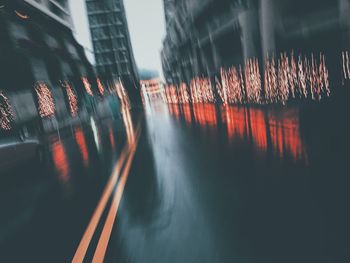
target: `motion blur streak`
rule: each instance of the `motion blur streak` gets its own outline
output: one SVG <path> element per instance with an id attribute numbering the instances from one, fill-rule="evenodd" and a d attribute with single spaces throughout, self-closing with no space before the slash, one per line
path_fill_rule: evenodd
<path id="1" fill-rule="evenodd" d="M 92 90 L 91 85 L 88 80 L 87 77 L 81 77 L 81 79 L 83 83 L 85 90 L 89 96 L 93 96 L 93 94 Z"/>
<path id="2" fill-rule="evenodd" d="M 183 114 L 186 122 L 188 123 L 192 123 L 192 120 L 191 109 L 189 105 L 185 104 L 186 105 L 182 105 Z"/>
<path id="3" fill-rule="evenodd" d="M 265 67 L 263 77 L 259 70 L 260 61 L 256 58 L 245 60 L 244 70 L 242 72 L 242 66 L 238 65 L 238 71 L 236 66 L 225 69 L 221 68 L 219 76 L 215 76 L 215 85 L 212 85 L 211 78 L 197 77 L 191 80 L 189 92 L 185 83 L 181 83 L 179 87 L 173 84 L 165 86 L 165 102 L 169 104 L 188 103 L 212 103 L 217 102 L 214 90 L 216 90 L 218 99 L 223 105 L 230 104 L 270 104 L 277 103 L 286 104 L 289 99 L 310 99 L 315 101 L 319 101 L 323 98 L 331 95 L 328 70 L 324 53 L 319 53 L 318 59 L 312 52 L 309 56 L 303 56 L 299 54 L 298 64 L 292 51 L 291 54 L 281 53 L 276 62 L 275 57 L 267 58 L 264 63 Z M 350 78 L 350 65 L 348 52 L 343 53 L 343 74 L 345 79 Z"/>
<path id="4" fill-rule="evenodd" d="M 25 20 L 29 19 L 29 16 L 21 13 L 18 11 L 16 10 L 14 11 L 17 16 L 22 19 Z"/>
<path id="5" fill-rule="evenodd" d="M 70 181 L 69 174 L 69 166 L 67 157 L 65 149 L 63 144 L 61 141 L 57 141 L 52 144 L 52 151 L 53 161 L 57 171 L 58 172 L 60 181 L 64 184 L 66 184 Z"/>
<path id="6" fill-rule="evenodd" d="M 102 233 L 97 246 L 92 262 L 96 263 L 103 262 L 107 249 L 110 238 L 114 224 L 117 214 L 120 202 L 122 198 L 125 187 L 136 150 L 140 134 L 140 129 L 138 129 L 135 141 L 133 145 L 122 175 L 119 182 L 109 211 Z M 135 133 L 134 136 L 135 138 Z"/>
<path id="7" fill-rule="evenodd" d="M 342 58 L 343 74 L 343 78 L 346 80 L 350 79 L 350 65 L 349 52 L 347 51 L 343 51 L 342 54 Z"/>
<path id="8" fill-rule="evenodd" d="M 294 161 L 302 161 L 307 165 L 308 159 L 303 141 L 299 132 L 300 128 L 298 115 L 300 110 L 296 108 L 286 109 L 280 112 L 273 110 L 266 111 L 262 109 L 251 108 L 239 106 L 222 106 L 218 110 L 215 104 L 198 104 L 192 105 L 183 105 L 179 108 L 177 104 L 168 104 L 169 113 L 179 120 L 182 116 L 187 124 L 192 124 L 192 112 L 193 110 L 194 121 L 202 127 L 217 128 L 219 123 L 225 124 L 228 138 L 232 144 L 237 140 L 253 142 L 252 143 L 257 151 L 264 153 L 271 151 L 281 158 L 286 158 L 290 157 Z"/>
<path id="9" fill-rule="evenodd" d="M 101 96 L 103 96 L 105 92 L 105 90 L 102 83 L 100 79 L 98 77 L 97 81 L 98 89 Z"/>
<path id="10" fill-rule="evenodd" d="M 259 151 L 266 152 L 272 147 L 274 152 L 281 158 L 291 156 L 294 161 L 303 161 L 307 162 L 307 158 L 301 136 L 299 132 L 299 118 L 293 117 L 298 115 L 298 109 L 289 109 L 281 114 L 277 114 L 274 112 L 265 112 L 259 109 L 231 106 L 229 107 L 222 107 L 222 114 L 223 122 L 226 123 L 228 136 L 231 140 L 238 139 L 243 140 L 251 137 L 255 146 Z"/>
<path id="11" fill-rule="evenodd" d="M 39 113 L 42 118 L 49 117 L 53 117 L 55 113 L 55 105 L 53 97 L 51 92 L 49 88 L 46 84 L 42 82 L 38 82 L 35 87 L 35 90 L 38 98 L 39 112 Z"/>
<path id="12" fill-rule="evenodd" d="M 111 147 L 114 151 L 116 147 L 116 146 L 114 134 L 113 128 L 111 126 L 109 129 L 109 138 L 111 145 Z"/>
<path id="13" fill-rule="evenodd" d="M 80 152 L 82 156 L 82 158 L 84 165 L 85 166 L 87 167 L 89 163 L 89 157 L 86 140 L 82 129 L 79 127 L 80 128 L 76 128 L 74 134 L 75 134 L 75 138 L 79 148 Z"/>
<path id="14" fill-rule="evenodd" d="M 85 256 L 93 235 L 99 222 L 103 212 L 112 193 L 114 189 L 116 183 L 119 177 L 119 175 L 124 164 L 131 152 L 135 150 L 134 145 L 127 144 L 121 153 L 117 163 L 114 168 L 113 172 L 105 188 L 101 198 L 95 210 L 81 241 L 73 258 L 72 262 L 74 263 L 83 262 Z"/>
<path id="15" fill-rule="evenodd" d="M 77 97 L 70 84 L 66 81 L 65 80 L 62 84 L 64 88 L 65 87 L 68 99 L 69 105 L 69 109 L 72 116 L 72 117 L 76 117 L 78 114 L 78 110 L 79 112 Z"/>
<path id="16" fill-rule="evenodd" d="M 195 120 L 199 125 L 204 126 L 216 126 L 217 124 L 217 122 L 216 109 L 214 104 L 196 104 L 192 106 L 194 107 L 193 108 Z"/>
<path id="17" fill-rule="evenodd" d="M 0 129 L 7 130 L 11 130 L 12 126 L 11 125 L 13 121 L 14 117 L 14 113 L 11 105 L 9 101 L 4 92 L 0 90 Z"/>

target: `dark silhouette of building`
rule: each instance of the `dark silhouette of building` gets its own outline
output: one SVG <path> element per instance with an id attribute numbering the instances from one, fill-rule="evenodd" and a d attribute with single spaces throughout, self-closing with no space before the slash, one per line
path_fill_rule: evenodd
<path id="1" fill-rule="evenodd" d="M 162 54 L 162 61 L 164 74 L 168 83 L 189 82 L 193 77 L 202 75 L 211 76 L 217 74 L 221 67 L 228 67 L 239 64 L 244 65 L 246 59 L 257 58 L 262 62 L 266 57 L 275 55 L 282 51 L 289 51 L 295 49 L 306 49 L 313 50 L 317 45 L 319 49 L 328 50 L 335 49 L 349 37 L 350 22 L 349 17 L 350 7 L 349 0 L 209 0 L 164 0 L 167 34 L 164 40 Z"/>
<path id="2" fill-rule="evenodd" d="M 122 0 L 86 0 L 91 33 L 96 61 L 96 68 L 99 75 L 109 78 L 116 79 L 121 78 L 129 91 L 139 86 L 139 77 L 133 53 L 126 17 L 124 5 Z"/>
<path id="3" fill-rule="evenodd" d="M 27 3 L 38 10 L 39 10 L 53 19 L 65 26 L 70 27 L 72 26 L 72 20 L 70 14 L 69 5 L 68 0 L 25 0 L 23 1 Z"/>
<path id="4" fill-rule="evenodd" d="M 30 123 L 35 129 L 45 122 L 52 124 L 51 119 L 55 119 L 59 122 L 71 118 L 69 100 L 66 89 L 63 83 L 69 84 L 71 90 L 76 96 L 80 112 L 87 112 L 84 110 L 91 110 L 90 96 L 86 93 L 83 79 L 88 80 L 94 93 L 98 94 L 96 80 L 93 68 L 87 59 L 84 50 L 75 39 L 72 32 L 72 24 L 67 1 L 51 0 L 24 0 L 2 1 L 2 7 L 0 11 L 0 33 L 1 37 L 0 46 L 0 71 L 3 75 L 0 79 L 0 88 L 9 98 L 12 105 L 16 110 L 16 122 L 18 126 Z M 50 118 L 40 118 L 36 88 L 39 83 L 45 83 L 55 102 L 55 114 Z"/>

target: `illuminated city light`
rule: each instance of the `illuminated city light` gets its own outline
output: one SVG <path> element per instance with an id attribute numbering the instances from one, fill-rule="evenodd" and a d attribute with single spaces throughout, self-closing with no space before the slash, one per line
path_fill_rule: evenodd
<path id="1" fill-rule="evenodd" d="M 216 88 L 222 101 L 224 105 L 236 103 L 242 103 L 244 102 L 245 94 L 244 85 L 241 68 L 237 71 L 236 67 L 233 67 L 228 70 L 221 69 L 220 71 L 221 83 L 217 78 L 216 81 Z"/>
<path id="2" fill-rule="evenodd" d="M 215 102 L 215 99 L 211 82 L 209 78 L 195 78 L 191 81 L 190 88 L 191 94 L 191 98 L 193 103 L 211 103 Z"/>
<path id="3" fill-rule="evenodd" d="M 35 86 L 35 90 L 37 95 L 39 108 L 39 114 L 41 118 L 51 117 L 55 115 L 55 107 L 54 100 L 52 94 L 50 90 L 46 84 L 42 82 L 38 82 Z"/>
<path id="4" fill-rule="evenodd" d="M 131 107 L 131 105 L 129 97 L 127 92 L 121 80 L 117 81 L 114 84 L 115 89 L 123 107 L 130 109 Z"/>
<path id="5" fill-rule="evenodd" d="M 278 81 L 276 67 L 275 59 L 274 58 L 270 59 L 268 58 L 265 63 L 264 85 L 265 87 L 265 99 L 267 103 L 275 103 L 279 100 L 277 98 L 278 90 Z"/>
<path id="6" fill-rule="evenodd" d="M 175 104 L 179 103 L 180 99 L 178 94 L 177 93 L 177 87 L 174 85 L 168 85 L 165 89 L 166 95 L 166 99 L 167 103 L 171 104 Z"/>
<path id="7" fill-rule="evenodd" d="M 150 98 L 152 99 L 157 98 L 164 102 L 167 102 L 165 91 L 161 80 L 157 78 L 155 79 L 147 80 L 143 80 L 140 82 L 142 90 L 142 98 L 144 106 L 146 97 Z"/>
<path id="8" fill-rule="evenodd" d="M 259 68 L 259 64 L 257 59 L 249 59 L 246 61 L 244 73 L 245 71 L 245 85 L 247 101 L 249 103 L 257 103 L 257 104 L 261 102 L 261 78 Z"/>
<path id="9" fill-rule="evenodd" d="M 10 103 L 8 99 L 3 91 L 0 91 L 0 129 L 5 130 L 10 130 L 12 129 L 12 125 L 11 125 L 14 120 L 14 112 Z"/>
<path id="10" fill-rule="evenodd" d="M 180 101 L 180 103 L 185 104 L 190 103 L 190 96 L 187 85 L 186 83 L 181 83 L 179 87 Z"/>
<path id="11" fill-rule="evenodd" d="M 72 117 L 76 117 L 78 114 L 78 110 L 79 110 L 78 106 L 78 102 L 77 97 L 73 90 L 71 86 L 68 82 L 64 81 L 62 84 L 62 86 L 66 89 L 69 105 L 69 109 L 72 116 Z"/>
<path id="12" fill-rule="evenodd" d="M 121 113 L 126 131 L 127 137 L 127 138 L 129 145 L 133 145 L 135 141 L 135 131 L 132 120 L 131 111 L 131 105 L 129 97 L 127 92 L 121 80 L 120 80 L 116 82 L 115 83 L 115 87 L 119 98 L 121 102 Z"/>
<path id="13" fill-rule="evenodd" d="M 350 65 L 349 52 L 347 51 L 343 51 L 342 53 L 342 57 L 343 77 L 344 80 L 349 80 L 350 78 Z"/>
<path id="14" fill-rule="evenodd" d="M 85 89 L 88 95 L 93 96 L 93 94 L 92 90 L 91 85 L 88 80 L 87 77 L 82 77 L 81 79 L 83 83 Z"/>
<path id="15" fill-rule="evenodd" d="M 244 71 L 241 66 L 225 69 L 221 68 L 219 76 L 215 76 L 215 85 L 212 86 L 210 78 L 198 77 L 193 78 L 190 83 L 190 93 L 189 95 L 186 83 L 181 83 L 178 87 L 174 84 L 165 86 L 165 102 L 168 103 L 213 103 L 215 100 L 213 86 L 217 92 L 218 97 L 223 105 L 236 104 L 255 104 L 278 103 L 285 104 L 291 99 L 301 98 L 319 101 L 324 97 L 329 97 L 331 93 L 329 79 L 329 75 L 324 54 L 320 53 L 317 59 L 312 53 L 309 58 L 305 56 L 299 55 L 297 61 L 293 52 L 289 55 L 284 51 L 277 59 L 273 57 L 266 59 L 264 65 L 263 80 L 261 76 L 258 59 L 254 58 L 245 60 Z M 343 52 L 343 74 L 345 79 L 350 79 L 350 61 L 348 52 Z"/>
<path id="16" fill-rule="evenodd" d="M 104 86 L 103 85 L 100 79 L 98 77 L 97 80 L 97 84 L 100 95 L 103 96 L 105 92 Z"/>

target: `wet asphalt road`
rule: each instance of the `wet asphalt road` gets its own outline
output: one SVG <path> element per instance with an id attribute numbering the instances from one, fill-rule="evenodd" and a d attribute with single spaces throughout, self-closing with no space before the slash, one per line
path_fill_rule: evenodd
<path id="1" fill-rule="evenodd" d="M 118 120 L 93 120 L 88 124 L 67 130 L 48 138 L 45 165 L 30 164 L 13 171 L 10 178 L 2 178 L 0 200 L 2 211 L 0 230 L 0 262 L 70 262 L 78 253 L 87 263 L 102 257 L 107 262 L 348 262 L 350 258 L 349 167 L 349 139 L 345 111 L 333 112 L 318 108 L 306 109 L 293 107 L 283 108 L 262 108 L 216 107 L 212 105 L 168 106 L 157 102 L 146 105 L 145 113 L 124 112 Z M 85 251 L 79 253 L 79 248 L 104 193 L 115 173 L 118 160 L 122 159 L 126 148 L 128 156 L 97 220 Z M 130 159 L 130 171 L 126 162 L 134 152 L 135 157 Z M 107 237 L 106 250 L 100 249 Z"/>

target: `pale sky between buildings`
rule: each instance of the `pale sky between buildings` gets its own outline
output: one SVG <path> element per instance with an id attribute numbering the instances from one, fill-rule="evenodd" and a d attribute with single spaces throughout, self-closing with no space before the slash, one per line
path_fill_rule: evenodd
<path id="1" fill-rule="evenodd" d="M 124 1 L 134 54 L 138 68 L 158 70 L 161 75 L 162 70 L 160 56 L 160 52 L 162 45 L 162 41 L 165 35 L 165 24 L 163 4 L 163 0 L 124 0 Z M 91 51 L 93 50 L 91 40 L 85 2 L 85 0 L 70 0 L 70 5 L 74 26 L 75 35 L 79 43 L 83 45 L 86 49 Z M 89 59 L 94 64 L 94 59 L 91 52 L 87 51 Z"/>

